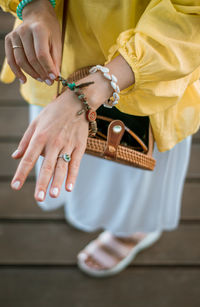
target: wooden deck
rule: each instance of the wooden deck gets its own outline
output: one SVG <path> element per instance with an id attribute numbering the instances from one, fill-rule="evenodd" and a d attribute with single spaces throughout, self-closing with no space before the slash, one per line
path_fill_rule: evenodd
<path id="1" fill-rule="evenodd" d="M 38 207 L 33 197 L 34 185 L 34 170 L 30 175 L 24 187 L 17 193 L 10 188 L 10 183 L 18 162 L 9 157 L 16 147 L 28 124 L 28 104 L 23 101 L 18 92 L 18 82 L 14 82 L 11 86 L 0 83 L 0 218 L 0 307 L 64 307 L 68 306 L 81 307 L 169 307 L 200 307 L 200 301 L 200 165 L 199 161 L 200 151 L 200 132 L 194 136 L 190 164 L 184 190 L 182 211 L 180 225 L 176 231 L 165 232 L 159 242 L 152 247 L 140 253 L 132 264 L 126 270 L 116 277 L 102 280 L 97 280 L 87 277 L 78 270 L 76 264 L 76 253 L 97 234 L 87 234 L 72 228 L 66 223 L 62 209 L 51 212 L 42 212 Z M 5 34 L 11 29 L 12 19 L 8 14 L 0 12 L 0 65 L 2 65 L 4 53 L 3 41 Z"/>

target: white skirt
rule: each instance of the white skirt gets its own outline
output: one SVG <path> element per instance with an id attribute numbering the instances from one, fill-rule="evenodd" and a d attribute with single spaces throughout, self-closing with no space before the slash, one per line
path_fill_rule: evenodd
<path id="1" fill-rule="evenodd" d="M 116 235 L 122 236 L 129 235 L 135 232 L 148 232 L 168 230 L 173 230 L 178 226 L 180 215 L 182 193 L 190 155 L 191 141 L 192 137 L 189 136 L 170 150 L 162 153 L 158 151 L 157 146 L 155 146 L 153 155 L 157 161 L 156 167 L 154 172 L 137 169 L 129 166 L 106 160 L 86 154 L 82 158 L 79 172 L 76 183 L 72 192 L 67 192 L 64 187 L 64 181 L 59 197 L 55 198 L 50 197 L 49 190 L 52 180 L 50 182 L 44 202 L 37 202 L 40 207 L 44 210 L 53 210 L 64 205 L 65 215 L 67 221 L 75 227 L 84 231 L 90 232 L 102 229 L 106 229 Z M 39 113 L 43 108 L 35 105 L 30 105 L 29 110 L 29 118 L 31 122 Z M 40 156 L 35 166 L 36 177 L 38 177 L 43 157 Z"/>

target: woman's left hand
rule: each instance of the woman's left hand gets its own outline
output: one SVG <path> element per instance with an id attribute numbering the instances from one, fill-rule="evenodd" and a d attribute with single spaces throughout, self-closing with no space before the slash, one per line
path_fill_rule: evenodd
<path id="1" fill-rule="evenodd" d="M 57 197 L 59 193 L 66 174 L 68 169 L 68 173 L 65 185 L 66 190 L 71 191 L 75 183 L 76 178 L 78 174 L 80 162 L 86 148 L 88 133 L 88 122 L 83 114 L 79 116 L 75 114 L 82 108 L 82 105 L 78 98 L 69 90 L 67 90 L 46 106 L 34 120 L 30 123 L 21 140 L 18 147 L 18 153 L 12 158 L 22 158 L 18 166 L 11 183 L 11 188 L 18 190 L 22 187 L 27 177 L 40 155 L 45 156 L 41 167 L 39 176 L 36 184 L 34 196 L 36 200 L 40 201 L 44 200 L 49 182 L 53 174 L 53 179 L 50 190 L 50 197 Z M 64 153 L 71 155 L 71 161 L 67 163 L 61 158 L 57 159 L 58 155 Z"/>

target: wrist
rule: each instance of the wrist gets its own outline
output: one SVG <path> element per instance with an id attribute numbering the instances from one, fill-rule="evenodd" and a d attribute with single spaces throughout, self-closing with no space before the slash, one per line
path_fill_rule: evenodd
<path id="1" fill-rule="evenodd" d="M 77 85 L 81 83 L 94 81 L 93 82 L 95 83 L 83 89 L 83 91 L 87 99 L 89 105 L 95 110 L 97 110 L 105 101 L 111 97 L 113 92 L 113 88 L 111 86 L 109 81 L 104 78 L 103 74 L 99 71 L 96 72 L 96 73 L 88 75 L 88 76 L 76 82 Z"/>
<path id="2" fill-rule="evenodd" d="M 88 100 L 88 102 L 92 108 L 97 109 L 108 100 L 112 96 L 115 91 L 111 85 L 111 81 L 104 76 L 102 72 L 98 70 L 98 71 L 89 75 L 85 78 L 80 80 L 77 84 L 84 82 L 94 81 L 95 83 L 84 89 L 84 93 Z M 103 65 L 108 68 L 110 76 L 113 75 L 117 78 L 117 84 L 121 92 L 123 90 L 135 83 L 135 76 L 133 70 L 121 55 L 119 55 L 106 65 Z M 115 105 L 117 103 L 118 99 L 114 101 Z M 114 99 L 116 99 L 116 95 Z"/>
<path id="3" fill-rule="evenodd" d="M 24 20 L 31 17 L 32 16 L 36 16 L 37 18 L 38 19 L 42 12 L 46 13 L 47 11 L 51 12 L 54 11 L 54 10 L 49 0 L 34 0 L 32 1 L 26 5 L 25 6 L 22 11 L 22 15 L 23 19 Z"/>
<path id="4" fill-rule="evenodd" d="M 56 103 L 60 104 L 58 105 L 63 105 L 66 110 L 70 120 L 73 122 L 80 121 L 78 120 L 84 121 L 88 123 L 88 122 L 85 116 L 84 115 L 85 113 L 80 116 L 76 114 L 82 109 L 83 109 L 83 106 L 81 102 L 78 98 L 73 91 L 70 90 L 65 88 L 58 98 L 56 99 Z"/>

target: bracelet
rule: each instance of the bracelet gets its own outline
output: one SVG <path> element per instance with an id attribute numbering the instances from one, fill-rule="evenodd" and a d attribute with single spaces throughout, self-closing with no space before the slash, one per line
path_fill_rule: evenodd
<path id="1" fill-rule="evenodd" d="M 74 92 L 78 98 L 83 104 L 83 109 L 77 112 L 78 117 L 79 116 L 85 112 L 86 114 L 86 119 L 88 120 L 89 124 L 89 136 L 95 136 L 97 132 L 97 126 L 96 119 L 97 115 L 95 110 L 90 107 L 83 92 L 82 93 L 82 88 L 83 88 L 95 83 L 93 81 L 91 82 L 82 83 L 78 85 L 75 84 L 75 82 L 69 83 L 63 78 L 60 75 L 58 78 L 61 82 L 63 86 L 67 86 L 71 91 L 75 91 Z"/>
<path id="2" fill-rule="evenodd" d="M 17 15 L 20 20 L 23 20 L 22 16 L 22 12 L 25 6 L 29 3 L 33 1 L 34 0 L 22 0 L 17 7 L 16 11 Z M 56 5 L 56 0 L 49 0 L 51 4 L 53 7 L 54 9 Z"/>
<path id="3" fill-rule="evenodd" d="M 111 108 L 117 104 L 120 98 L 118 93 L 120 92 L 120 89 L 118 85 L 117 84 L 118 79 L 117 81 L 116 75 L 115 77 L 112 73 L 112 75 L 109 74 L 109 68 L 99 65 L 95 65 L 97 66 L 93 66 L 89 71 L 89 73 L 93 74 L 94 73 L 98 71 L 98 70 L 102 72 L 104 77 L 108 80 L 109 80 L 114 91 L 113 96 L 110 98 L 105 102 L 104 103 L 104 107 Z"/>

